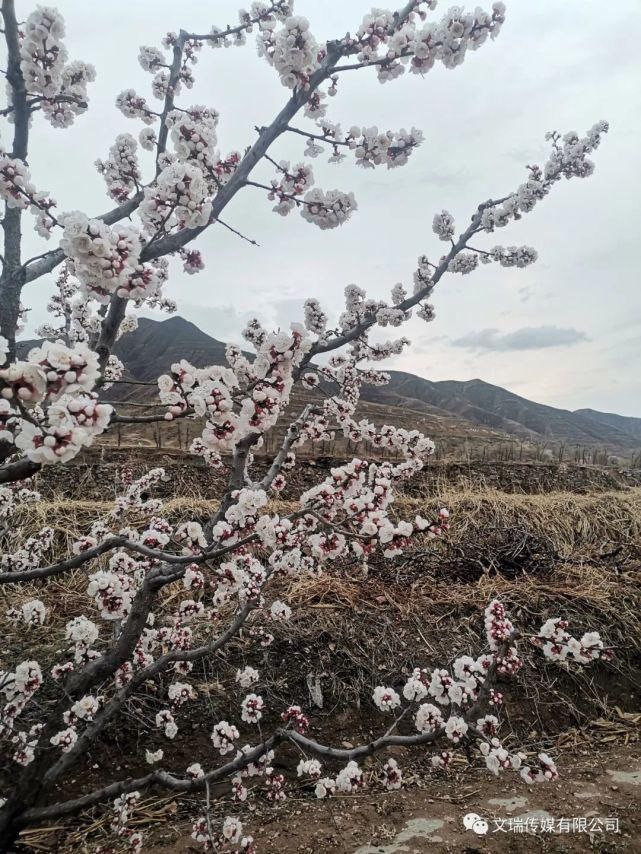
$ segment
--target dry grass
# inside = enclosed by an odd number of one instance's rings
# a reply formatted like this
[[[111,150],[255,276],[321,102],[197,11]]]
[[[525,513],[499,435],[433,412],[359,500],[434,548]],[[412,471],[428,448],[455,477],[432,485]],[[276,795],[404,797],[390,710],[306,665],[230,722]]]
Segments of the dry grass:
[[[592,495],[580,495],[564,492],[528,495],[508,494],[494,490],[472,491],[453,490],[445,487],[437,498],[452,514],[451,540],[466,540],[472,532],[481,532],[501,528],[521,528],[550,541],[559,555],[566,557],[582,549],[606,550],[612,544],[641,546],[641,488],[608,492]],[[397,504],[401,515],[419,512],[425,503],[415,498],[402,498]]]
[[[365,588],[368,599],[404,613],[413,607],[403,590],[408,587],[435,602],[449,602],[453,605],[497,595],[509,596],[520,591],[525,598],[537,598],[545,589],[570,599],[601,600],[615,597],[621,580],[610,573],[604,580],[591,564],[614,554],[632,558],[641,556],[641,488],[588,495],[557,493],[530,495],[501,493],[495,490],[464,491],[444,486],[437,497],[427,500],[401,495],[395,505],[397,516],[410,519],[418,512],[427,515],[444,505],[450,510],[452,526],[444,540],[385,564],[389,571],[371,574],[364,586],[359,568],[341,567],[320,576],[294,579],[287,593],[294,604],[351,608],[363,598]],[[51,561],[69,554],[71,543],[88,530],[91,523],[111,509],[111,502],[54,499],[20,509],[15,520],[23,535],[31,536],[48,524],[56,531]],[[85,582],[86,570],[79,570],[48,582],[46,594],[56,602],[54,610],[61,618],[81,611],[84,604],[78,597]],[[164,513],[171,521],[208,517],[218,506],[217,500],[193,495],[170,498],[164,502]],[[274,500],[268,509],[284,515],[297,507],[293,502]],[[19,588],[25,599],[43,591],[41,583]],[[564,572],[550,573],[562,563]],[[7,590],[2,596],[15,596],[15,590]],[[392,587],[400,585],[401,593],[396,595]],[[443,589],[434,581],[446,582]]]
[[[567,556],[586,548],[604,552],[611,544],[641,547],[641,487],[584,495],[567,492],[556,492],[530,495],[512,494],[490,489],[480,490],[461,490],[445,486],[427,501],[419,498],[400,495],[395,505],[399,517],[407,518],[445,505],[452,515],[452,526],[448,537],[452,542],[465,541],[472,533],[511,528],[521,528],[550,541],[559,555]],[[25,507],[16,515],[16,523],[25,534],[31,535],[46,525],[53,527],[60,538],[60,553],[100,515],[107,513],[112,505],[109,501],[91,501],[56,498]],[[174,497],[164,501],[164,512],[168,519],[205,517],[218,507],[218,500],[204,497],[194,489],[193,494],[186,494],[181,485],[182,497]],[[269,510],[283,514],[294,510],[297,505],[292,502],[277,500],[270,503]]]
[[[357,657],[350,692],[358,695],[373,672],[375,652],[383,661],[410,664],[409,657],[396,647],[399,640],[414,654],[417,642],[426,648],[426,633],[445,637],[443,645],[430,640],[435,655],[452,646],[453,638],[473,648],[478,638],[478,618],[483,605],[494,596],[504,599],[523,619],[532,620],[561,611],[575,615],[578,626],[605,631],[612,643],[641,648],[639,573],[641,550],[641,488],[582,495],[570,493],[510,494],[492,490],[462,490],[443,484],[438,495],[427,500],[401,494],[395,508],[399,517],[410,518],[418,512],[426,515],[444,505],[450,509],[452,525],[447,537],[393,561],[373,560],[366,579],[357,565],[336,565],[321,575],[290,578],[280,594],[297,610],[289,629],[283,628],[279,642],[301,650],[321,636],[341,638],[342,647],[356,650],[363,642],[364,626],[373,649]],[[67,555],[72,542],[88,530],[90,523],[110,509],[111,502],[53,499],[21,510],[16,521],[27,536],[50,524],[56,531],[53,559]],[[47,631],[42,631],[45,646],[52,630],[86,609],[86,570],[82,569],[48,581],[19,587],[20,601],[39,596],[52,608]],[[203,497],[195,494],[168,498],[163,513],[171,520],[208,517],[217,507],[217,500]],[[0,623],[9,647],[15,650],[24,641],[1,615]],[[15,600],[16,589],[0,590],[0,616]],[[270,509],[283,514],[295,508],[292,502],[273,500]],[[348,671],[332,688],[339,693],[352,677]],[[332,672],[328,660],[321,667]]]

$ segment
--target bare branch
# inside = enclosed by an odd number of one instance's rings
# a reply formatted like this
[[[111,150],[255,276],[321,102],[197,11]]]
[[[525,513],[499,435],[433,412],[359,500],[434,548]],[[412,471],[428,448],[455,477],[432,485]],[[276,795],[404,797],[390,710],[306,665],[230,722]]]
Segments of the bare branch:
[[[168,114],[174,107],[174,99],[177,85],[179,81],[183,57],[184,46],[189,37],[185,31],[181,30],[173,46],[173,59],[170,68],[169,79],[167,85],[167,91],[160,120],[160,125],[157,142],[156,161],[156,176],[158,176],[162,169],[160,161],[162,156],[166,150],[169,129],[166,121]]]
[[[333,146],[345,146],[349,147],[349,142],[342,140],[338,140],[329,136],[313,133],[309,133],[301,129],[289,126],[285,129],[289,132],[302,136],[307,139],[314,139],[326,144]]]
[[[4,235],[4,261],[0,284],[0,333],[9,341],[9,358],[13,359],[15,355],[15,337],[19,314],[20,294],[23,282],[21,263],[21,231],[22,209],[18,207],[9,207],[5,202],[5,214],[3,223]],[[14,0],[3,0],[1,11],[4,23],[4,33],[7,49],[7,81],[11,91],[14,130],[11,157],[26,161],[29,135],[29,108],[27,104],[27,94],[24,77],[21,68],[19,33]]]
[[[123,794],[134,791],[141,791],[154,785],[159,785],[174,791],[190,792],[203,790],[208,784],[231,777],[238,771],[255,761],[275,747],[282,739],[278,732],[250,751],[197,779],[180,778],[161,770],[156,770],[143,777],[117,782],[76,799],[46,807],[37,808],[26,811],[17,824],[22,827],[26,825],[73,814],[106,800],[110,800]]]
[[[215,221],[247,242],[254,246],[260,246],[260,244],[255,240],[244,235],[238,230],[223,221],[219,217]]]
[[[501,204],[510,196],[495,200],[490,200],[480,205],[471,220],[470,224],[461,234],[450,250],[435,268],[434,272],[427,287],[418,291],[394,307],[399,310],[406,311],[412,308],[422,301],[447,272],[451,261],[465,248],[469,239],[480,230],[481,217],[483,212],[486,208]],[[372,314],[348,332],[333,338],[326,342],[315,343],[297,370],[299,374],[307,367],[313,356],[321,353],[330,352],[347,344],[357,339],[376,324],[376,315]]]
[[[41,469],[41,465],[26,458],[0,466],[0,484],[11,483],[27,479],[31,477]]]
[[[269,469],[259,484],[259,488],[265,490],[269,489],[275,478],[280,472],[289,452],[296,441],[300,436],[301,430],[304,424],[316,408],[310,404],[304,408],[299,416],[289,427],[286,433],[281,446]]]
[[[132,415],[127,415],[115,413],[112,417],[109,426],[116,424],[152,423],[165,422],[167,421],[165,414],[151,415],[142,415],[138,416]],[[172,421],[184,418],[193,414],[192,410],[185,410],[184,412],[172,417]]]

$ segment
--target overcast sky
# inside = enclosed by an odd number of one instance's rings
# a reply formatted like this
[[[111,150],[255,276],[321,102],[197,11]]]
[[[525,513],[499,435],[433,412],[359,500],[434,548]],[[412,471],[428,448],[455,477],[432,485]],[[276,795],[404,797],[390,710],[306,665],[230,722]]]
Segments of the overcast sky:
[[[445,207],[464,226],[479,201],[511,191],[525,178],[524,165],[546,158],[545,132],[552,129],[583,131],[604,117],[612,129],[595,155],[596,171],[592,178],[559,183],[534,212],[485,241],[535,245],[540,260],[525,271],[488,266],[469,276],[448,276],[433,294],[438,319],[430,325],[414,319],[404,329],[414,346],[388,365],[436,380],[481,378],[537,401],[571,409],[588,407],[641,417],[639,237],[641,174],[639,167],[641,60],[641,18],[639,0],[603,4],[600,0],[508,0],[508,19],[498,39],[469,54],[463,66],[452,71],[437,67],[424,78],[408,74],[382,86],[371,69],[342,75],[338,97],[331,100],[328,118],[348,128],[354,124],[394,129],[417,126],[427,139],[402,170],[358,170],[350,159],[335,167],[321,157],[312,162],[318,187],[355,191],[360,209],[347,225],[325,233],[293,214],[283,220],[260,191],[247,187],[226,210],[225,219],[261,244],[256,249],[216,226],[197,242],[207,266],[199,276],[185,276],[176,264],[169,289],[182,315],[220,339],[238,341],[243,322],[255,313],[271,327],[300,319],[304,298],[318,296],[332,314],[340,312],[344,285],[352,282],[366,288],[372,297],[386,298],[395,282],[410,283],[418,254],[437,260],[443,248],[430,231],[433,214]],[[229,0],[111,0],[107,3],[58,0],[67,23],[69,56],[94,62],[98,76],[90,91],[91,109],[68,131],[55,130],[36,118],[29,162],[36,187],[53,193],[61,210],[81,209],[94,216],[111,207],[92,162],[106,153],[117,132],[137,133],[143,125],[123,117],[112,104],[121,89],[132,87],[149,98],[150,77],[138,67],[137,50],[141,44],[156,45],[167,30],[207,31],[212,24],[236,23],[236,3]],[[245,48],[202,52],[196,71],[196,87],[179,102],[209,104],[220,111],[219,144],[222,152],[245,148],[255,140],[254,126],[269,123],[288,97],[273,69],[257,57],[253,35]],[[318,42],[357,29],[368,0],[296,0],[296,13],[308,17]],[[33,326],[43,321],[50,280],[29,285],[24,300],[33,307]],[[274,146],[273,157],[301,159],[305,141],[291,135]],[[25,18],[32,6],[17,0],[19,17]]]

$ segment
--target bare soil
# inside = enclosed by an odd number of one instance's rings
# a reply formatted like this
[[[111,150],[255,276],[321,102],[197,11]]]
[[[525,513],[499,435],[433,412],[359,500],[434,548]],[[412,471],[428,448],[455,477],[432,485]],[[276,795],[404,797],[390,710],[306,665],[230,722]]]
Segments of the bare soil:
[[[512,774],[494,778],[482,769],[474,768],[444,776],[414,774],[406,790],[394,793],[369,792],[321,802],[310,797],[294,797],[275,807],[259,808],[247,822],[247,830],[253,833],[263,854],[385,854],[431,852],[463,852],[467,854],[553,852],[641,852],[641,744],[631,744],[587,745],[572,752],[567,751],[559,758],[560,779],[552,784],[528,787]],[[171,819],[171,809],[166,824],[148,834],[145,850],[149,854],[198,850],[183,822]],[[604,832],[588,832],[577,829],[565,832],[557,820],[574,818],[599,819]],[[463,818],[468,813],[477,813],[489,823],[488,835],[479,836],[464,827]],[[556,819],[553,831],[523,832],[516,830],[520,825],[533,827],[543,819]],[[618,819],[618,832],[606,830],[605,819]]]

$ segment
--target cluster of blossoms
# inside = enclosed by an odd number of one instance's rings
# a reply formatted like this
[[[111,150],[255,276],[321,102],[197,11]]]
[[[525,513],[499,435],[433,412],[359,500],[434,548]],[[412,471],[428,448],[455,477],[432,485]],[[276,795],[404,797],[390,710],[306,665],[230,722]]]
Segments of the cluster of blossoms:
[[[32,182],[30,172],[24,161],[9,156],[0,149],[0,196],[9,208],[30,211],[35,217],[35,230],[41,237],[48,238],[56,222],[52,209],[56,206],[56,202],[51,198],[47,192],[37,191]]]
[[[44,624],[46,615],[46,608],[42,601],[35,599],[22,604],[19,608],[11,608],[6,612],[6,616],[10,619],[16,622],[22,623],[28,626],[38,626]]]
[[[91,721],[99,710],[103,698],[90,695],[86,695],[72,705],[63,715],[64,722],[70,726],[76,725],[80,721]]]
[[[388,10],[375,9],[365,17],[354,36],[347,35],[338,45],[339,56],[356,55],[360,64],[375,66],[379,81],[383,82],[399,77],[408,63],[412,72],[424,75],[437,61],[452,69],[464,61],[467,50],[476,50],[490,37],[496,38],[505,19],[505,8],[502,2],[494,2],[491,14],[477,8],[474,13],[466,13],[459,7],[452,7],[438,23],[431,22],[420,26],[420,20],[425,17],[419,6],[435,7],[433,0],[413,3],[413,7],[402,19]],[[258,40],[259,53],[275,68],[283,85],[290,89],[309,90],[313,74],[321,68],[330,46],[319,45],[310,30],[309,22],[301,16],[292,16],[284,19],[281,29],[276,29],[275,21],[261,29]],[[313,103],[310,115],[324,115],[324,92],[314,91],[312,95]],[[328,94],[336,94],[336,77],[332,76]]]
[[[168,709],[164,709],[157,713],[155,720],[156,726],[163,729],[166,737],[170,739],[174,738],[178,732],[178,727],[172,714]]]
[[[393,523],[387,514],[395,497],[391,486],[422,467],[422,460],[417,456],[411,465],[404,463],[394,465],[390,463],[370,464],[360,460],[332,469],[328,478],[302,495],[300,501],[302,510],[318,507],[315,517],[332,525],[334,530],[313,532],[317,526],[311,521],[307,539],[312,556],[320,561],[333,560],[350,552],[362,561],[380,545],[386,557],[393,557],[405,548],[414,534],[426,531],[433,534],[444,531],[443,524],[429,523],[419,517],[414,525],[408,522]],[[340,525],[340,532],[334,529]]]
[[[342,769],[338,773],[335,778],[321,777],[322,771],[322,765],[316,760],[304,760],[299,763],[297,771],[299,776],[307,776],[315,783],[314,790],[317,798],[322,799],[337,793],[354,793],[364,785],[363,772],[356,762],[352,760]],[[395,760],[390,760],[385,768],[389,767],[390,775],[384,769],[383,780],[387,788],[400,788],[401,775],[399,770],[394,771]],[[398,780],[398,785],[387,785],[388,778],[390,782]],[[389,766],[389,762],[394,764]]]
[[[132,192],[138,189],[141,178],[137,155],[137,146],[136,141],[131,134],[118,134],[110,150],[107,161],[96,160],[96,167],[103,176],[107,186],[109,196],[119,202],[127,200]]]
[[[547,196],[552,186],[562,178],[587,177],[594,171],[594,163],[587,157],[598,148],[604,134],[608,132],[609,126],[606,121],[600,121],[590,128],[584,137],[580,137],[576,132],[569,132],[562,137],[558,132],[548,133],[547,138],[552,141],[552,152],[543,166],[530,166],[528,180],[521,184],[516,191],[499,203],[495,203],[486,207],[481,216],[481,225],[484,231],[491,232],[521,218],[524,213],[530,212],[539,201]],[[517,256],[517,247],[510,247],[506,250],[502,247],[495,247],[496,260],[503,264],[506,260],[509,266],[523,266],[523,256]],[[522,251],[530,248],[522,246]]]
[[[339,190],[324,191],[320,189],[313,189],[306,194],[301,212],[301,216],[309,222],[316,225],[323,230],[332,229],[344,223],[358,207],[353,193],[345,193]]]
[[[246,666],[242,670],[238,670],[236,674],[235,681],[243,688],[248,688],[259,681],[260,677],[259,672],[250,666]]]
[[[66,639],[71,642],[70,651],[73,652],[74,661],[77,665],[89,659],[97,657],[98,653],[92,649],[99,636],[99,628],[95,623],[82,615],[68,622],[66,626]]]
[[[148,105],[145,98],[140,96],[132,89],[127,89],[120,92],[115,101],[115,105],[126,118],[136,118],[141,120],[146,124],[153,124],[156,119],[157,115]],[[146,140],[150,139],[147,133],[142,139]],[[146,142],[144,147],[149,146],[149,142]]]
[[[423,133],[418,129],[413,127],[408,131],[404,128],[396,132],[391,130],[381,131],[376,126],[368,127],[353,126],[345,135],[340,125],[321,118],[317,123],[318,131],[309,135],[305,151],[306,155],[313,158],[318,157],[324,150],[324,145],[331,146],[332,152],[327,162],[338,164],[347,156],[342,149],[353,150],[356,165],[366,168],[373,168],[384,164],[388,169],[405,165],[412,153],[423,141]]]
[[[522,767],[522,754],[510,754],[501,744],[500,739],[493,737],[486,741],[482,741],[479,745],[480,754],[485,758],[486,768],[497,777],[501,771],[508,770],[519,771]]]
[[[259,54],[263,55],[269,63],[278,72],[282,85],[291,89],[298,88],[305,89],[309,87],[310,77],[320,66],[320,47],[310,30],[309,20],[301,16],[288,16],[283,22],[282,28],[277,30],[275,26],[263,27],[259,33],[258,42]]]
[[[207,816],[202,816],[193,825],[191,837],[197,842],[202,845],[204,852],[219,851],[230,845],[236,846],[235,850],[241,854],[257,854],[254,846],[252,837],[243,835],[243,824],[237,817],[229,816],[224,819],[220,832],[217,836],[213,837],[210,822]]]
[[[502,643],[509,642],[515,631],[514,626],[507,616],[504,606],[499,601],[495,600],[488,605],[485,611],[485,629],[491,651],[497,651]]]
[[[412,13],[399,25],[395,15],[388,10],[375,9],[364,18],[354,37],[347,37],[344,42],[347,49],[356,55],[361,63],[376,66],[378,79],[382,83],[395,79],[403,73],[408,63],[411,72],[424,76],[438,61],[448,68],[453,68],[463,63],[467,50],[477,50],[489,37],[496,38],[505,19],[505,5],[501,2],[494,2],[491,15],[478,7],[473,13],[467,13],[460,7],[452,7],[439,22],[429,22],[421,26],[418,11]],[[431,0],[424,3],[430,9],[436,5]]]
[[[20,506],[24,506],[35,503],[41,500],[41,494],[35,491],[15,484],[0,487],[0,519],[4,525],[15,513]]]
[[[5,437],[35,462],[48,463],[63,462],[72,458],[108,426],[112,411],[111,405],[100,403],[96,394],[92,390],[99,376],[98,355],[81,342],[68,347],[62,341],[48,342],[30,351],[26,361],[16,361],[0,371],[0,393],[4,401],[0,414],[5,420]]]
[[[609,659],[612,653],[610,649],[605,648],[603,642],[597,632],[586,632],[580,640],[573,637],[567,632],[569,622],[560,618],[552,618],[547,620],[533,640],[536,645],[540,646],[545,656],[553,661],[560,662],[566,661],[570,657],[577,663],[586,665],[598,659]]]
[[[43,724],[35,724],[27,731],[18,731],[11,739],[12,745],[14,746],[13,761],[22,766],[27,766],[35,759],[35,749]]]
[[[455,226],[454,219],[450,213],[444,210],[439,214],[434,215],[432,229],[441,241],[449,241],[454,237],[455,231]]]
[[[360,135],[352,136],[355,128],[350,131],[350,147],[353,147],[357,165],[370,168],[384,163],[389,168],[401,166],[406,164],[413,150],[420,145],[423,140],[423,133],[415,127],[408,131],[402,129],[396,133],[389,131],[380,134],[377,127],[362,128]]]
[[[196,695],[192,686],[186,683],[174,682],[169,686],[167,694],[174,708],[176,708],[191,700],[195,699]]]
[[[96,395],[74,396],[62,399],[47,409],[43,418],[36,423],[25,420],[21,422],[20,432],[15,440],[15,444],[29,459],[41,464],[65,462],[76,456],[82,448],[91,444],[95,436],[103,432],[109,423],[112,410],[110,405],[99,403]]]
[[[215,453],[228,452],[249,435],[260,434],[273,427],[288,401],[293,383],[293,373],[311,347],[311,341],[302,328],[296,326],[290,334],[282,333],[267,334],[255,329],[247,331],[259,345],[256,359],[250,364],[247,359],[228,352],[232,367],[217,367],[196,369],[185,361],[172,365],[171,374],[159,378],[160,400],[170,408],[166,416],[170,419],[191,411],[206,419],[201,441],[204,447]],[[248,389],[245,395],[241,394],[241,387]]]
[[[382,781],[385,788],[389,791],[400,790],[403,784],[403,779],[402,772],[395,759],[391,758],[384,764],[382,771]]]
[[[195,228],[206,225],[209,221],[212,210],[212,203],[206,180],[201,170],[190,162],[176,162],[165,167],[159,175],[156,184],[145,190],[144,197],[139,209],[139,213],[144,227],[149,234],[155,236],[161,233],[167,233],[173,228]]]
[[[290,706],[281,715],[281,719],[287,724],[291,725],[298,733],[302,734],[306,732],[309,726],[309,720],[302,710],[300,706]]]
[[[234,726],[229,724],[225,721],[222,721],[215,725],[212,732],[212,743],[222,756],[235,750],[234,743],[239,737],[239,730]]]
[[[299,777],[304,776],[308,777],[313,780],[319,779],[322,773],[322,766],[319,760],[315,759],[309,759],[307,760],[300,760],[297,767],[297,774]]]
[[[22,712],[41,685],[43,681],[42,671],[37,661],[22,661],[13,672],[0,671],[0,693],[4,695],[6,703],[0,710],[0,736],[7,732],[13,730],[15,720]]]
[[[264,703],[263,699],[258,695],[251,693],[244,698],[241,704],[241,719],[247,723],[257,724],[263,716]]]
[[[139,478],[134,480],[130,470],[125,470],[122,475],[122,480],[126,490],[116,497],[112,514],[115,518],[119,518],[133,509],[138,509],[149,514],[159,512],[162,508],[162,502],[158,499],[153,497],[153,488],[166,478],[165,470],[159,467],[151,469]]]
[[[332,229],[343,224],[358,207],[353,193],[348,193],[338,190],[325,191],[318,188],[310,189],[314,182],[311,166],[301,163],[291,166],[287,160],[275,164],[278,170],[279,177],[271,181],[270,187],[266,187],[269,199],[278,203],[272,209],[278,214],[285,216],[298,206],[302,217],[323,230]]]
[[[535,783],[542,783],[554,781],[558,778],[558,773],[554,762],[546,753],[540,753],[537,758],[538,760],[538,767],[523,766],[520,771],[522,779],[528,784]]]
[[[374,691],[373,699],[376,706],[382,711],[392,711],[400,705],[400,696],[392,689],[379,686]]]
[[[293,14],[294,0],[253,0],[249,10],[242,9],[238,11],[239,25],[235,27],[220,28],[216,26],[212,27],[207,43],[213,48],[245,45],[245,35],[253,32],[257,24],[259,31],[273,29],[280,22],[285,20]]]
[[[28,569],[39,564],[42,560],[44,555],[51,547],[55,533],[51,527],[46,526],[33,535],[22,541],[21,546],[17,551],[11,552],[6,550],[0,559],[0,565],[4,571],[14,572]]]
[[[57,326],[50,322],[44,324],[35,331],[42,338],[64,341],[69,347],[77,343],[86,343],[99,336],[101,320],[82,292],[79,281],[71,274],[68,266],[65,262],[56,280],[56,289],[46,306],[49,316],[58,319]],[[134,319],[137,327],[137,322],[132,316],[132,320],[123,321],[124,331]]]
[[[424,703],[418,707],[414,720],[417,731],[421,733],[434,733],[442,729],[443,721],[442,715],[439,709],[432,704]]]
[[[517,267],[522,268],[535,262],[538,256],[536,250],[529,246],[511,247],[495,246],[490,252],[491,259],[497,261],[501,266],[508,267]]]
[[[516,770],[527,784],[557,779],[558,775],[553,761],[545,754],[538,754],[538,767],[524,766],[525,754],[508,752],[497,736],[500,724],[496,715],[488,714],[476,720],[472,717],[483,697],[489,704],[500,705],[501,697],[493,689],[487,690],[486,681],[498,674],[513,675],[520,665],[515,645],[517,634],[501,603],[494,601],[485,610],[485,630],[490,652],[475,659],[463,655],[454,661],[452,671],[437,669],[431,672],[416,667],[402,689],[403,697],[415,708],[414,719],[416,730],[430,742],[445,737],[455,746],[476,742],[489,771],[497,775],[503,770]],[[578,642],[566,633],[567,622],[557,619],[549,619],[533,639],[552,660],[565,661],[570,647],[576,662],[585,664],[600,658],[606,661],[610,656],[597,632],[589,632]],[[402,700],[398,692],[390,687],[377,686],[372,699],[381,712],[398,711],[398,720],[403,716],[401,712]],[[389,770],[389,761],[384,770],[384,782],[390,788],[402,785],[395,761]],[[301,763],[298,774],[306,774],[314,779],[320,777],[321,768]],[[450,751],[433,757],[433,766],[438,768],[448,764]],[[449,717],[445,718],[439,706],[451,706]],[[438,705],[421,701],[430,695]],[[320,787],[324,795],[330,792],[329,788]]]
[[[125,841],[129,850],[134,854],[139,854],[143,849],[143,838],[141,833],[132,829],[129,825],[130,820],[133,812],[140,799],[140,794],[137,790],[120,796],[115,799],[113,809],[114,813],[111,825],[111,829],[117,837]]]
[[[300,197],[314,183],[313,174],[311,167],[303,163],[296,164],[292,167],[288,161],[281,161],[278,165],[278,170],[280,174],[280,179],[272,179],[271,185],[272,189],[269,195],[270,200],[278,200],[278,204],[272,209],[283,216],[287,214],[296,206],[296,197]]]
[[[17,399],[27,404],[40,403],[46,400],[56,402],[66,395],[91,392],[99,376],[98,357],[96,353],[80,343],[71,349],[61,342],[45,342],[41,347],[33,348],[29,353],[26,362],[17,361],[0,371],[0,379],[3,383],[2,397],[9,400]]]
[[[58,11],[50,7],[39,7],[27,17],[20,49],[21,69],[28,94],[40,96],[39,104],[46,119],[55,127],[69,127],[76,117],[87,110],[87,85],[95,80],[95,70],[92,65],[79,61],[67,62],[68,56],[63,41],[65,34],[64,20]]]
[[[134,228],[123,226],[110,227],[101,220],[90,219],[83,213],[77,211],[65,214],[60,218],[64,228],[61,246],[69,259],[68,264],[70,272],[77,277],[84,292],[89,297],[101,303],[107,303],[112,295],[127,287],[129,281],[137,272],[141,243],[139,234]]]
[[[87,588],[88,595],[92,597],[100,611],[100,615],[103,619],[114,620],[120,620],[128,614],[135,591],[135,587],[127,573],[105,570],[98,570],[89,577],[89,584]]]
[[[583,138],[573,132],[561,136],[555,132],[547,135],[553,144],[550,157],[542,167],[530,165],[528,180],[519,186],[516,191],[499,202],[491,202],[482,206],[477,227],[473,233],[491,232],[521,218],[523,214],[532,210],[536,203],[547,195],[554,184],[562,178],[585,177],[592,173],[595,164],[587,157],[600,145],[602,137],[609,130],[608,122],[601,121],[595,124]],[[504,267],[524,268],[537,260],[537,251],[529,246],[507,246],[498,245],[488,250],[484,250],[466,246],[469,251],[458,251],[447,259],[447,272],[466,274],[474,271],[480,263],[486,264],[495,262]],[[448,211],[434,215],[432,229],[441,241],[455,243],[455,228],[454,219]],[[437,268],[425,260],[423,272],[420,268],[415,277],[416,285],[423,289],[429,283],[430,271]],[[425,319],[432,319],[433,313],[429,310]]]
[[[221,157],[216,147],[218,112],[208,107],[171,108],[182,85],[190,86],[191,74],[186,60],[180,68],[177,82],[170,92],[167,61],[163,52],[153,47],[142,47],[139,58],[142,67],[155,75],[152,87],[154,94],[164,99],[167,107],[163,120],[174,149],[172,154],[164,150],[158,160],[159,170],[155,180],[143,190],[143,198],[138,210],[143,230],[152,242],[174,230],[203,227],[210,222],[213,198],[235,173],[241,160],[239,151]],[[258,5],[251,13],[241,13],[241,24],[233,34],[240,39],[257,23],[259,48],[278,69],[287,86],[303,85],[317,62],[319,49],[310,33],[306,19],[290,17],[291,3],[273,2]],[[276,212],[283,214],[298,205],[304,218],[324,229],[342,224],[357,207],[353,195],[339,191],[309,190],[301,195],[312,184],[310,172],[309,180],[285,176],[284,181],[273,183],[269,198],[278,198]],[[106,179],[110,196],[120,201],[128,199],[133,191],[140,188],[135,138],[126,133],[117,138],[106,161],[98,161],[98,167]],[[386,135],[388,152],[383,159],[377,152],[385,143],[361,140],[366,147],[377,147],[363,158],[400,166],[420,140],[419,131]],[[117,105],[125,116],[152,124],[158,116],[134,90],[126,90],[118,96]],[[141,147],[150,150],[157,145],[157,134],[147,127],[139,136]],[[202,41],[189,38],[185,44],[188,62],[194,63]],[[314,92],[305,109],[310,118],[322,114],[323,110],[314,105],[324,94]],[[214,29],[204,40],[215,46],[226,43],[227,33]],[[190,273],[202,269],[202,262],[193,263],[190,259],[184,268]],[[177,36],[169,33],[165,46],[176,46]],[[282,29],[276,30],[279,21],[284,23]]]
[[[536,250],[527,246],[513,246],[509,247],[495,246],[489,251],[473,249],[467,252],[459,252],[448,262],[447,269],[450,273],[468,274],[477,269],[479,263],[487,264],[494,261],[505,267],[516,267],[523,268],[535,262],[538,256]],[[454,243],[455,227],[454,219],[450,213],[445,210],[434,216],[432,229],[441,241]],[[483,214],[482,220],[492,208],[490,207]],[[478,230],[485,230],[481,226]]]

